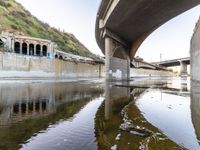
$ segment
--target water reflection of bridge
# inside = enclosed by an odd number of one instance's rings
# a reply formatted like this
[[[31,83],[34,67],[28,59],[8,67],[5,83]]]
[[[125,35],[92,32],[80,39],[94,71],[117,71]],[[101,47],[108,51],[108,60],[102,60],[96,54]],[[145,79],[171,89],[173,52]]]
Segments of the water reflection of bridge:
[[[99,89],[96,87],[78,83],[69,84],[63,83],[32,83],[30,84],[4,84],[0,86],[0,95],[1,99],[0,104],[0,125],[5,125],[16,122],[21,121],[25,119],[41,117],[54,113],[59,105],[70,102],[80,100],[85,98],[89,98],[94,95],[99,93]]]
[[[133,87],[129,85],[128,87],[122,86],[117,87],[109,83],[106,87],[105,103],[101,105],[96,115],[95,122],[96,137],[98,142],[98,149],[108,149],[116,144],[118,149],[125,149],[129,146],[126,145],[127,141],[132,141],[128,139],[131,137],[125,133],[127,132],[122,132],[118,129],[121,127],[122,120],[130,121],[134,121],[133,125],[142,125],[146,124],[146,127],[153,129],[152,131],[158,132],[159,127],[158,124],[152,124],[156,126],[152,126],[148,121],[144,119],[140,123],[138,118],[144,118],[144,114],[147,112],[142,112],[138,108],[134,103],[137,102],[136,98],[141,95],[144,91],[148,89],[146,84],[144,87]],[[186,99],[181,99],[184,100],[183,104],[181,102],[177,103],[177,106],[184,118],[183,120],[187,120],[187,124],[180,124],[184,127],[174,126],[175,123],[173,123],[168,128],[177,127],[173,129],[181,129],[176,130],[177,134],[183,135],[185,134],[184,138],[181,138],[182,142],[185,139],[190,139],[189,143],[195,147],[199,147],[198,146],[199,141],[195,141],[200,139],[200,84],[194,85],[193,83],[191,87],[192,88],[191,95],[191,117],[189,114],[189,118],[185,117],[182,113],[186,111],[184,105]],[[183,79],[178,80],[178,86],[174,85],[166,84],[161,87],[153,87],[146,92],[147,94],[151,89],[154,90],[158,89],[162,91],[161,96],[157,98],[155,103],[160,103],[158,99],[167,104],[166,98],[162,97],[162,96],[167,95],[173,96],[178,99],[180,96],[184,97],[188,97],[189,101],[189,91],[187,80],[186,78],[181,78]],[[176,102],[173,108],[167,108],[170,112],[175,110]],[[149,109],[156,109],[151,102]],[[124,110],[126,110],[126,114],[124,118],[120,118],[123,116]],[[149,96],[147,100],[151,101],[153,99]],[[158,143],[154,146],[157,146],[162,143],[158,141]],[[165,143],[169,146],[170,140]],[[169,116],[170,119],[177,118],[175,117]],[[179,115],[178,110],[176,115],[175,113],[174,116]],[[138,145],[135,141],[133,145]],[[182,119],[180,116],[179,123]],[[191,118],[192,116],[192,123],[190,122]],[[122,143],[126,143],[122,147]],[[195,130],[196,134],[193,134]],[[191,123],[191,128],[189,127]],[[185,130],[180,130],[182,129],[187,129]],[[166,115],[160,114],[164,116]],[[127,119],[127,115],[129,116]],[[135,114],[135,118],[133,117]],[[137,141],[136,139],[133,140]],[[133,137],[133,135],[130,136]]]
[[[130,103],[135,97],[139,95],[147,89],[145,88],[135,88],[124,86],[117,86],[113,83],[107,82],[106,85],[105,97],[105,101],[99,108],[96,114],[95,123],[95,128],[96,140],[98,145],[98,149],[101,150],[108,149],[112,149],[111,147],[115,144],[117,137],[120,138],[117,136],[122,134],[119,134],[119,127],[122,122],[121,113],[122,109]],[[118,144],[116,149],[126,149],[126,146],[128,141],[127,140],[121,148]]]
[[[191,91],[191,108],[192,120],[195,130],[198,140],[200,140],[200,84],[198,83],[196,83],[192,82]]]

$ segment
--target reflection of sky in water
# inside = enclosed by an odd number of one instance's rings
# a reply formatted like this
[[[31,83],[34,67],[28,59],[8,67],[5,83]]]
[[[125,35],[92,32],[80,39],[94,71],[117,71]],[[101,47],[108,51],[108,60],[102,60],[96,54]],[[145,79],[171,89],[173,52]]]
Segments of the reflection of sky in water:
[[[35,150],[46,150],[63,149],[61,150],[68,149],[72,150],[79,149],[85,149],[90,150],[97,149],[97,145],[95,144],[94,125],[94,120],[96,112],[96,111],[102,102],[104,98],[97,98],[88,103],[83,109],[72,118],[64,121],[59,122],[55,125],[51,125],[45,130],[30,139],[29,139],[27,144],[24,144],[22,149]]]
[[[173,88],[179,89],[188,88],[186,89],[190,90],[190,77],[184,77],[182,78],[178,77],[174,77],[173,79],[172,77],[170,81],[169,79],[169,82],[168,87]]]
[[[148,121],[149,122],[159,129],[166,135],[171,139],[177,143],[189,149],[194,149],[192,150],[200,149],[200,147],[197,140],[191,118],[190,99],[190,97],[186,97],[164,93],[164,91],[154,89],[150,89],[150,90],[146,92],[142,95],[140,97],[137,101],[137,105],[144,116]]]
[[[88,82],[83,81],[78,83],[68,83],[60,82],[50,83],[46,82],[42,83],[32,83],[24,84],[20,83],[14,84],[1,84],[0,88],[2,100],[0,102],[0,120],[3,125],[10,125],[24,121],[25,126],[28,127],[25,121],[32,123],[31,120],[37,120],[41,116],[41,120],[46,118],[45,127],[43,128],[39,128],[32,133],[30,128],[27,138],[19,143],[23,143],[23,149],[38,150],[43,149],[47,150],[56,149],[97,149],[97,146],[95,142],[94,119],[96,112],[103,100],[102,95],[104,91],[102,88],[102,82],[98,80],[86,81]],[[132,81],[135,85],[146,86],[149,84],[150,86],[161,83],[165,84],[169,81],[168,90],[150,89],[139,97],[136,104],[149,122],[162,131],[175,142],[184,146],[189,149],[199,149],[191,117],[195,120],[193,122],[198,122],[199,115],[193,115],[197,114],[200,107],[196,107],[199,102],[199,94],[193,95],[196,99],[196,103],[190,103],[189,92],[186,90],[190,89],[189,79],[172,78],[172,81],[165,78],[152,78],[139,78]],[[109,117],[113,117],[109,113],[113,111],[111,107],[113,100],[130,95],[130,90],[124,87],[111,86],[109,83],[106,88],[105,96],[108,100],[106,104],[110,107],[105,107],[105,113],[107,113]],[[194,109],[197,111],[191,115],[190,105],[194,105]],[[141,93],[140,90],[136,89],[131,90],[132,94]],[[199,127],[194,124],[196,130]],[[9,139],[13,138],[11,134]],[[42,124],[43,122],[36,122]]]

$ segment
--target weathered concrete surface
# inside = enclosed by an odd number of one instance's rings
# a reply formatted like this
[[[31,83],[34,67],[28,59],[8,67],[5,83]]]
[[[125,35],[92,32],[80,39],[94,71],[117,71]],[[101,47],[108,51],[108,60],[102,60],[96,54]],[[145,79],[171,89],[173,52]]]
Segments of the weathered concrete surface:
[[[79,63],[77,62],[64,61],[56,59],[49,59],[45,57],[39,58],[41,57],[34,57],[28,56],[18,55],[14,53],[0,53],[0,77],[39,77],[44,78],[42,77],[48,78],[46,77],[53,78],[65,78],[86,77],[103,77],[104,75],[104,65],[100,64]]]
[[[193,80],[200,81],[200,18],[199,20],[196,24],[196,26],[194,30],[194,33],[191,40],[191,46],[190,50],[191,62],[191,79]]]
[[[19,55],[12,53],[0,53],[0,78],[74,78],[89,77],[87,78],[94,77],[105,77],[105,66],[101,64],[93,64],[81,63],[66,61],[59,60],[55,59],[55,60],[51,59],[36,57],[32,57]],[[132,77],[143,76],[175,76],[175,74],[171,72],[145,69],[136,69],[131,68],[130,70],[126,70],[129,69],[129,64],[127,60],[114,57],[113,56],[110,60],[109,58],[111,68],[109,68],[110,75],[117,79],[118,78],[123,76],[121,75],[126,75],[126,71],[130,71],[130,76]],[[123,72],[119,70],[124,70],[124,72]]]
[[[187,75],[187,64],[185,62],[181,61],[180,64],[180,74],[181,76],[186,75]]]
[[[161,77],[159,76],[164,77],[171,77],[176,76],[176,74],[172,72],[168,71],[158,70],[142,69],[142,68],[139,69],[135,68],[131,68],[130,71],[130,76],[131,78],[136,77],[145,77],[152,76]]]
[[[134,60],[133,58],[133,62],[132,60],[131,65],[135,68],[142,68],[153,69],[157,69],[158,67],[157,66],[150,63],[148,63],[142,60],[139,60],[135,58]]]
[[[118,79],[127,80],[129,79],[130,69],[130,62],[128,54],[125,51],[123,47],[118,45],[118,43],[117,43],[112,39],[108,37],[106,37],[105,40],[105,46],[106,66],[106,80],[114,80]]]

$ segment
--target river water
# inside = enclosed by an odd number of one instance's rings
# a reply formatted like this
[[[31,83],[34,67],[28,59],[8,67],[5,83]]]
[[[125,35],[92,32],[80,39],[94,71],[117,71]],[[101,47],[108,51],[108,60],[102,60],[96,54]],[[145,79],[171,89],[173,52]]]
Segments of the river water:
[[[200,137],[200,84],[192,82],[191,84],[189,78],[154,78],[136,78],[128,83],[124,82],[105,82],[101,79],[61,81],[41,80],[1,81],[0,88],[0,150],[15,150],[19,149],[26,150],[109,150],[138,150],[146,150],[150,149],[157,150],[162,150],[185,149],[196,150],[200,149],[199,143]]]

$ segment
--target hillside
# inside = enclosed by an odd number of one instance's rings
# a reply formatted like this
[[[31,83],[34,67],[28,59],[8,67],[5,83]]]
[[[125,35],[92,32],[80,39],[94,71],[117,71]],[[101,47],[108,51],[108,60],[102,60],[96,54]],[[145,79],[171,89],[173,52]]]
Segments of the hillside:
[[[5,31],[12,32],[16,34],[23,35],[47,39],[51,40],[57,43],[58,47],[58,49],[63,51],[66,52],[78,55],[90,57],[94,57],[95,55],[90,52],[83,44],[79,42],[73,34],[68,33],[60,31],[58,29],[51,27],[47,24],[39,20],[35,17],[31,15],[31,13],[24,9],[24,7],[20,4],[13,0],[0,0],[0,32]]]

